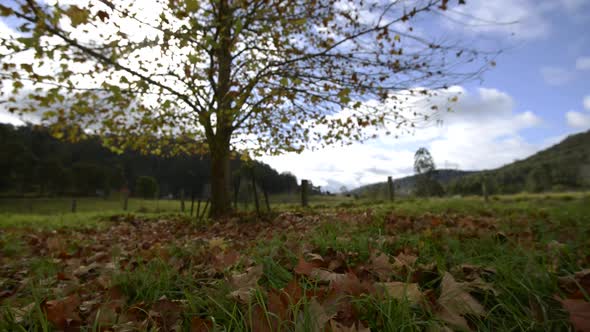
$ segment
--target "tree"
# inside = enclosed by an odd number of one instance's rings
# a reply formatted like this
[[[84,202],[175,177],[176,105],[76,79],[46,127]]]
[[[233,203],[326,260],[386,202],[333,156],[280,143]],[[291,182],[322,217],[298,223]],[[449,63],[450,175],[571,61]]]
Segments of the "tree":
[[[148,176],[141,176],[137,178],[136,187],[136,193],[140,196],[145,199],[153,199],[158,191],[158,184],[155,178]]]
[[[414,158],[414,170],[417,175],[421,175],[426,174],[430,175],[436,168],[434,161],[429,151],[425,148],[421,147],[416,152]]]
[[[248,146],[248,152],[254,154],[300,151],[312,144],[326,145],[367,139],[376,135],[367,128],[388,126],[410,130],[415,123],[430,118],[411,107],[413,98],[431,96],[439,89],[476,77],[491,65],[495,54],[464,47],[449,38],[439,38],[415,32],[410,24],[418,16],[465,4],[465,0],[419,0],[413,1],[355,0],[341,2],[330,0],[243,0],[95,1],[83,1],[70,5],[51,5],[39,0],[15,0],[0,6],[0,14],[19,27],[19,34],[2,38],[3,81],[13,86],[12,94],[5,100],[10,110],[17,112],[43,111],[43,120],[52,125],[55,136],[70,139],[86,137],[88,127],[103,137],[103,143],[116,151],[132,148],[152,153],[209,152],[211,162],[211,214],[218,217],[230,209],[230,178],[229,159],[236,146]],[[34,56],[34,63],[24,63],[18,58],[27,53]],[[180,137],[183,144],[172,145]]]
[[[417,150],[414,159],[414,170],[417,176],[416,183],[416,194],[419,196],[440,196],[444,194],[444,190],[439,182],[433,177],[436,167],[433,159],[430,153],[427,149],[422,147]]]

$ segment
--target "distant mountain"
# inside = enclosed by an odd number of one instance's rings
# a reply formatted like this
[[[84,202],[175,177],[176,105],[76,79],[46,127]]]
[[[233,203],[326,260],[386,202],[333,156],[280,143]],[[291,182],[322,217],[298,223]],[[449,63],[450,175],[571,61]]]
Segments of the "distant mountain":
[[[524,159],[485,172],[486,179],[491,193],[515,193],[525,191],[532,192],[578,190],[590,188],[590,130],[582,133],[569,136],[561,142]],[[468,176],[450,182],[446,190],[451,193],[462,194],[481,194],[482,173]]]
[[[539,152],[525,159],[516,161],[496,169],[481,171],[466,171],[445,169],[436,171],[435,177],[445,188],[447,194],[477,195],[481,194],[483,178],[487,182],[488,191],[492,194],[499,193],[515,193],[525,191],[531,192],[577,190],[590,188],[590,130],[585,132],[569,136],[559,143]],[[387,194],[387,182],[381,182],[360,187],[351,191],[351,193],[366,196],[383,195]],[[416,175],[394,180],[396,192],[403,195],[412,193],[416,180]]]
[[[450,169],[440,169],[433,172],[433,178],[442,184],[443,186],[448,184],[453,180],[477,173],[474,171],[466,171]],[[356,194],[362,196],[370,196],[387,195],[387,182],[380,182],[363,186],[350,191],[351,194]],[[417,175],[413,175],[393,180],[396,194],[401,195],[410,195],[414,189],[417,178]]]

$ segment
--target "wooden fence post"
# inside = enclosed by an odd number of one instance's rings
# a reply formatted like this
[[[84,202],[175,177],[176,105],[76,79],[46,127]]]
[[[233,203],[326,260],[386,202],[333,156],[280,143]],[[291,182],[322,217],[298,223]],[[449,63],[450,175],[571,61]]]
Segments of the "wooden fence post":
[[[254,169],[253,167],[251,170],[251,175],[252,185],[255,203],[256,212],[259,217],[260,215],[260,210],[259,201],[256,183],[256,179]]]
[[[205,216],[207,209],[207,208],[209,204],[209,199],[207,199],[207,201],[205,203],[202,214],[199,216],[198,214],[198,218],[197,221],[200,222]],[[200,199],[199,202],[200,204]]]
[[[193,216],[194,206],[195,197],[194,190],[192,190],[191,193],[191,203],[190,214],[191,218]]]
[[[390,203],[394,201],[394,193],[395,195],[394,188],[394,183],[391,175],[390,177],[389,175],[388,180],[388,189]]]
[[[129,194],[126,190],[124,193],[124,195],[123,210],[126,211],[128,210],[128,204]]]
[[[234,195],[234,208],[237,212],[238,208],[238,199],[241,181],[241,175],[238,174],[234,179],[233,183]]]
[[[71,212],[74,213],[76,212],[77,208],[77,202],[76,198],[74,198],[72,199],[71,208]]]
[[[304,179],[301,182],[301,199],[302,207],[308,207],[309,203],[308,199],[309,181]]]
[[[264,187],[262,188],[265,201],[266,207],[267,207],[267,211],[270,212],[271,210],[268,194],[268,191],[266,190],[266,186],[262,186]]]
[[[196,213],[195,215],[197,218],[198,219],[200,215],[201,201],[200,197],[198,200]]]
[[[181,189],[180,194],[180,209],[183,214],[185,211],[184,193],[184,189]]]
[[[484,197],[485,202],[488,202],[489,200],[488,192],[487,187],[487,177],[484,175],[482,179],[482,194]]]

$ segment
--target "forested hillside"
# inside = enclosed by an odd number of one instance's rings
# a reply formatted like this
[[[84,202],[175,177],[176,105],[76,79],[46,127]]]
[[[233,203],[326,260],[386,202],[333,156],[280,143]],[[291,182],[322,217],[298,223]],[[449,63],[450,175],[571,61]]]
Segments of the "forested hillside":
[[[200,155],[168,157],[145,155],[131,151],[126,151],[121,154],[114,153],[102,146],[99,138],[95,137],[75,143],[64,142],[51,137],[46,129],[32,126],[15,126],[0,123],[0,194],[13,196],[27,195],[62,195],[66,194],[89,195],[103,194],[129,187],[132,194],[136,194],[136,182],[138,178],[147,176],[155,178],[159,188],[159,196],[178,195],[183,190],[187,195],[193,193],[198,196],[207,195],[210,172],[210,163],[207,155]],[[296,179],[291,173],[280,174],[265,163],[254,162],[254,169],[260,186],[264,186],[269,193],[276,193],[296,190],[297,185]],[[244,173],[244,163],[237,159],[231,161],[231,167],[234,178],[240,174],[251,180],[251,172]]]
[[[449,169],[442,169],[440,170],[435,170],[432,175],[434,180],[438,181],[443,186],[454,180],[477,172],[469,171],[465,171]],[[351,194],[355,194],[361,196],[373,197],[386,195],[387,191],[387,182],[381,182],[372,184],[365,185],[351,191]],[[413,193],[418,175],[413,175],[393,180],[394,184],[395,190],[398,195],[409,195]]]
[[[527,158],[490,171],[483,172],[452,181],[447,189],[450,194],[481,194],[481,182],[485,177],[490,193],[504,194],[515,193],[525,191],[532,192],[577,190],[590,187],[590,131],[570,136],[561,142],[549,148],[539,152]]]
[[[508,164],[496,169],[484,171],[436,170],[432,177],[444,187],[446,194],[477,195],[482,194],[482,182],[485,178],[489,194],[508,194],[526,191],[531,192],[578,190],[590,187],[590,131],[570,136],[561,142],[549,148],[539,152],[525,159]],[[387,193],[387,182],[381,182],[360,187],[350,193],[368,197],[383,196]],[[396,192],[402,195],[412,194],[414,190],[417,176],[414,175],[394,180]]]

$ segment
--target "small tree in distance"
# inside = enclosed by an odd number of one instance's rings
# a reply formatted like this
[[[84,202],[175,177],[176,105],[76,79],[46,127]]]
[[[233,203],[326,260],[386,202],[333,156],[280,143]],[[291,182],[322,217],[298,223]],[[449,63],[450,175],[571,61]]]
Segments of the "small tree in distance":
[[[443,194],[444,190],[438,181],[433,177],[436,167],[434,161],[430,153],[427,149],[422,147],[417,150],[414,159],[414,170],[417,176],[415,187],[416,196],[439,196]]]
[[[211,162],[211,215],[220,216],[231,211],[231,179],[229,160],[238,145],[254,155],[299,151],[311,145],[322,146],[368,139],[376,135],[370,129],[387,125],[398,130],[411,130],[416,123],[428,119],[429,115],[411,107],[413,98],[430,96],[440,89],[475,78],[491,65],[496,54],[483,52],[414,27],[415,17],[429,15],[434,19],[453,7],[464,5],[467,1],[429,0],[386,1],[382,0],[273,0],[269,1],[195,0],[146,1],[82,0],[69,4],[33,0],[14,0],[0,4],[0,16],[6,17],[7,25],[18,27],[18,33],[2,37],[0,47],[3,69],[0,84],[14,87],[2,100],[12,112],[41,112],[43,121],[52,125],[54,136],[74,140],[86,136],[88,128],[102,136],[104,144],[119,152],[129,148],[151,153],[209,153]],[[29,56],[33,63],[22,63],[23,55]]]
[[[137,178],[136,187],[136,193],[144,199],[154,199],[156,194],[158,191],[158,184],[155,178],[148,176],[141,176]]]

